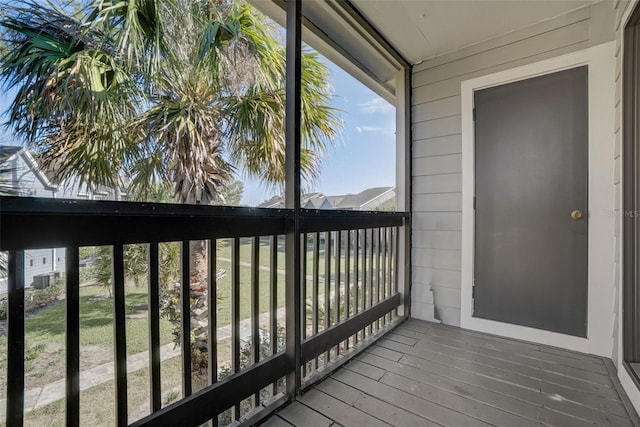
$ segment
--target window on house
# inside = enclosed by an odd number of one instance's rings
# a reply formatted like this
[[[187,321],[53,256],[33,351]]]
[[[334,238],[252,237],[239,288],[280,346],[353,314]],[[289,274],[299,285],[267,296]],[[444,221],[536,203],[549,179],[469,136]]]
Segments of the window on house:
[[[46,258],[43,258],[42,263],[45,264],[46,264]]]
[[[29,263],[30,267],[33,267],[33,260],[30,260]]]

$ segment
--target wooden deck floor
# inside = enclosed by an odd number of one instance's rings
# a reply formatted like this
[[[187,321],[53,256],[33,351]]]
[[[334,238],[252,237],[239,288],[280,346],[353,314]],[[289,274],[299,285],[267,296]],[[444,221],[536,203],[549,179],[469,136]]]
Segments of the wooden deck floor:
[[[263,425],[270,427],[289,426],[429,426],[581,426],[633,426],[638,420],[636,413],[628,413],[603,359],[550,347],[506,339],[416,320],[409,320],[330,377],[315,386],[295,402],[279,411]]]

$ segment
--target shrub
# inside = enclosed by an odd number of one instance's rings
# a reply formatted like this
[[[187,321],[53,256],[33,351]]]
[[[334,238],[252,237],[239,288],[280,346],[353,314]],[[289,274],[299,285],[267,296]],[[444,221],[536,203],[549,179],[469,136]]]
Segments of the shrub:
[[[64,288],[62,279],[56,279],[52,285],[43,289],[28,289],[25,298],[25,313],[29,313],[38,309],[44,307],[57,300],[63,294]]]

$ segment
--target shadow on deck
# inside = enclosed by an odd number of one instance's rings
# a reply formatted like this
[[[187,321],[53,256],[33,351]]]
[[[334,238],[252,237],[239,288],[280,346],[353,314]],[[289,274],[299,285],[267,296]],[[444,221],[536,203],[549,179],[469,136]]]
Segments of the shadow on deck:
[[[372,346],[354,360],[268,419],[264,426],[410,426],[575,426],[595,425],[602,426],[638,426],[639,419],[613,375],[615,369],[609,360],[556,348],[498,337],[416,320],[409,320]]]

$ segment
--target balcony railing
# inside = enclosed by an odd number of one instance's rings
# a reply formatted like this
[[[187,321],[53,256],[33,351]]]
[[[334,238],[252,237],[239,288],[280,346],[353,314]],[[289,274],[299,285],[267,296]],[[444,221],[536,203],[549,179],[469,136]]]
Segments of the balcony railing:
[[[115,424],[145,426],[223,424],[220,414],[227,414],[226,420],[252,423],[336,368],[405,318],[408,306],[407,239],[410,218],[407,213],[300,210],[243,208],[0,197],[0,251],[8,252],[7,386],[6,413],[8,426],[22,426],[25,414],[25,250],[65,247],[65,417],[67,426],[80,426],[80,332],[80,247],[112,246],[113,340],[114,350]],[[124,249],[133,244],[145,246],[148,290],[149,415],[131,422],[128,405],[127,332]],[[163,407],[161,380],[160,330],[161,312],[160,248],[168,242],[178,242],[181,249],[177,307],[179,330],[182,389],[180,400]],[[190,253],[192,241],[206,242],[207,272],[204,322],[192,325],[193,294],[190,279]],[[208,381],[196,388],[192,380],[193,338],[195,328],[206,329]],[[221,323],[217,317],[222,304],[228,304],[229,356],[230,375],[222,377],[219,350]],[[222,258],[229,267],[230,295],[225,299],[218,299],[218,267]],[[300,242],[300,254],[296,258],[284,241],[292,232]],[[282,296],[284,285],[301,287],[298,300]],[[300,328],[286,328],[284,318],[290,318],[299,312]],[[243,292],[250,292],[248,309],[241,306]],[[290,280],[295,271],[300,271],[299,281]],[[300,336],[291,340],[297,329]]]

